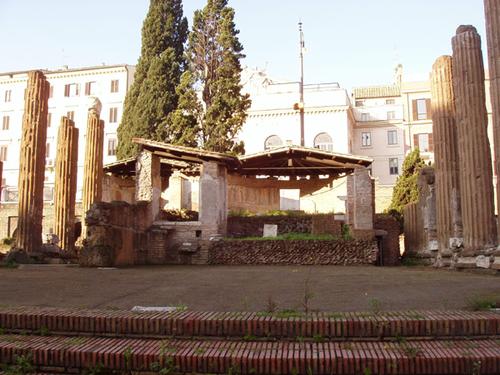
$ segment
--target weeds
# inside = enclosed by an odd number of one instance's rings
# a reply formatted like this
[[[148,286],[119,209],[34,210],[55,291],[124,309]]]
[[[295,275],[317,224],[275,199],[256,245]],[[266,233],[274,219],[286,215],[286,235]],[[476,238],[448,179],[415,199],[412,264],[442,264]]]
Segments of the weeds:
[[[313,341],[317,343],[321,343],[325,341],[325,339],[322,335],[318,334],[315,334],[313,337]]]
[[[28,374],[36,372],[32,363],[32,358],[30,354],[26,355],[16,356],[15,361],[13,365],[3,367],[2,369],[5,375],[21,375]]]
[[[244,342],[245,341],[253,341],[257,340],[257,337],[253,335],[249,334],[246,335],[242,338]]]
[[[278,305],[274,299],[273,300],[272,296],[269,296],[267,300],[266,309],[265,311],[272,314],[273,313],[274,313],[277,311]]]
[[[476,311],[483,311],[495,308],[497,305],[497,299],[491,296],[475,296],[468,299],[466,305],[469,310]]]
[[[375,298],[373,298],[369,300],[369,302],[370,310],[372,311],[374,315],[379,315],[381,311],[382,304],[381,301]]]
[[[311,279],[311,275],[312,269],[310,269],[307,277],[304,283],[304,291],[302,304],[305,314],[308,315],[310,311],[310,303],[313,298],[314,298],[314,294],[311,289],[310,283]]]
[[[41,336],[50,336],[50,334],[51,334],[49,329],[45,326],[41,326],[37,333]]]

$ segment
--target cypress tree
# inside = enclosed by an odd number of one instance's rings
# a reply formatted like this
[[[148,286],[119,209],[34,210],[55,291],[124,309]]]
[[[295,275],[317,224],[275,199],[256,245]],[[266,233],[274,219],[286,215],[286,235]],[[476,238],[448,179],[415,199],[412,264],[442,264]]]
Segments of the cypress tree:
[[[172,114],[177,107],[178,101],[178,95],[176,89],[186,65],[184,54],[184,46],[186,42],[188,33],[188,25],[187,20],[183,15],[182,0],[151,0],[148,13],[143,24],[141,55],[138,62],[134,78],[134,82],[126,96],[122,120],[118,129],[118,138],[117,157],[120,159],[137,155],[137,147],[131,140],[135,137],[142,137],[154,140],[171,142],[173,138],[171,130]]]
[[[401,215],[406,204],[417,202],[419,197],[418,182],[419,171],[425,166],[425,162],[421,158],[419,149],[417,148],[407,155],[403,163],[403,167],[402,174],[398,177],[393,190],[392,200],[388,210],[391,211],[395,211]]]
[[[239,32],[236,28],[234,21],[235,12],[228,4],[228,0],[208,0],[207,5],[201,10],[196,11],[194,15],[193,28],[189,36],[187,56],[191,77],[185,76],[185,85],[191,79],[190,86],[185,86],[180,94],[185,107],[178,113],[174,121],[174,128],[182,128],[182,123],[196,121],[199,131],[199,142],[204,149],[221,152],[244,153],[243,143],[235,140],[244,123],[251,103],[249,96],[241,94],[242,86],[240,82],[242,68],[239,61],[246,56],[242,53],[243,48],[238,38]],[[195,92],[195,88],[201,91],[202,106]]]

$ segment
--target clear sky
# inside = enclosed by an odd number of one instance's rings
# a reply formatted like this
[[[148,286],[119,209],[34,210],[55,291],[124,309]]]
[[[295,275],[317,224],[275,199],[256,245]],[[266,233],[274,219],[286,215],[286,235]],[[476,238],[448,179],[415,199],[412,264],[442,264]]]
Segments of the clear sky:
[[[298,80],[298,37],[297,24],[300,18],[304,24],[306,46],[305,77],[306,83],[337,82],[349,90],[355,86],[388,83],[392,81],[394,65],[403,63],[406,79],[426,79],[434,61],[439,55],[451,53],[451,38],[459,24],[474,24],[485,40],[483,0],[229,0],[230,5],[236,9],[236,22],[247,57],[243,64],[254,67],[266,67],[271,76],[289,80]],[[136,64],[140,51],[141,28],[150,0],[0,0],[1,43],[0,48],[0,72],[40,68],[56,68],[66,65],[73,67],[106,64]],[[184,11],[191,25],[193,11],[204,6],[206,0],[184,0]]]

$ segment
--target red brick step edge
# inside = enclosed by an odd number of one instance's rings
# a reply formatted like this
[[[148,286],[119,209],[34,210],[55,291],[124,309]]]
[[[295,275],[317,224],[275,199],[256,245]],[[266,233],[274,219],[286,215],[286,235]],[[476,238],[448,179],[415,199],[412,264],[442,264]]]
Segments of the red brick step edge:
[[[100,311],[46,308],[19,307],[15,308],[0,308],[0,328],[7,331],[47,331],[53,333],[68,333],[98,335],[156,337],[168,336],[183,337],[242,337],[247,336],[267,338],[307,338],[320,337],[333,339],[350,338],[411,337],[427,337],[496,336],[500,334],[500,314],[493,312],[431,311],[381,313],[377,314],[357,313],[330,314],[324,313],[311,314],[306,317],[281,318],[270,314],[227,312],[204,312],[186,311],[170,313],[139,313],[127,311]]]
[[[67,369],[89,369],[102,368],[121,371],[143,371],[164,369],[175,373],[256,374],[398,374],[496,374],[500,374],[500,342],[493,340],[424,341],[335,343],[291,342],[255,342],[204,340],[173,340],[40,336],[0,335],[0,363],[14,363],[17,356],[26,355],[36,367]]]

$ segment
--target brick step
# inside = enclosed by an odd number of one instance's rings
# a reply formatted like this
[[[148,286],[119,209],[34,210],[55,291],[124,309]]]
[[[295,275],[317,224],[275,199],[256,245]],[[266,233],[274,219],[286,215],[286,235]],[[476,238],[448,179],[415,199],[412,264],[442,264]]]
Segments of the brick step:
[[[144,371],[165,369],[164,373],[261,374],[429,374],[500,374],[500,343],[496,340],[483,339],[471,340],[377,342],[312,343],[308,342],[256,342],[213,340],[98,338],[88,337],[0,335],[0,363],[9,364],[15,363],[17,356],[24,356],[37,368],[43,368],[46,373],[50,367],[68,372],[75,369],[93,371],[100,369],[123,371]]]
[[[7,331],[48,332],[53,333],[122,336],[163,337],[224,337],[287,338],[291,339],[320,337],[332,339],[356,338],[360,339],[392,337],[466,337],[495,336],[500,335],[500,314],[495,312],[436,311],[400,312],[372,314],[354,313],[339,313],[333,314],[323,313],[311,314],[307,316],[271,314],[227,312],[204,312],[186,311],[151,313],[142,313],[127,311],[102,311],[23,307],[0,308],[0,329]]]

